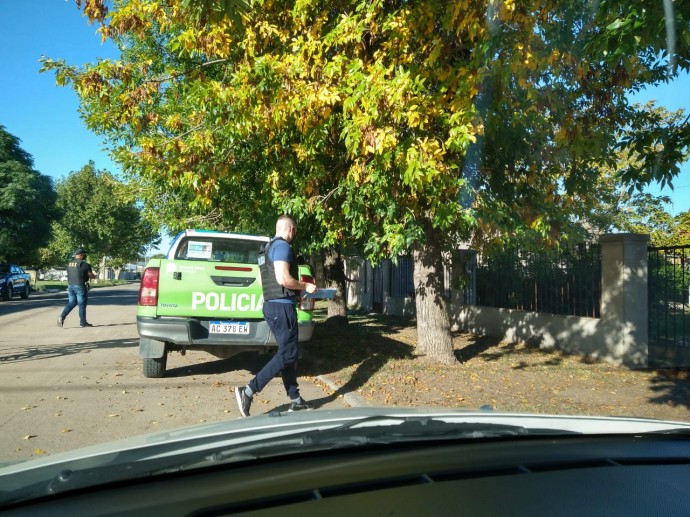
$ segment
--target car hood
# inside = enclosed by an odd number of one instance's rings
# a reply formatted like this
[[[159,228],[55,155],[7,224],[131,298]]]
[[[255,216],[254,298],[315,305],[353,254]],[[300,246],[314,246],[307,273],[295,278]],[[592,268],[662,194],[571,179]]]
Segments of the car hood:
[[[129,438],[17,463],[0,466],[0,477],[3,481],[0,491],[0,505],[51,495],[80,488],[223,463],[252,461],[256,459],[288,454],[304,454],[312,451],[376,443],[376,445],[433,439],[465,439],[515,437],[527,435],[609,435],[659,433],[690,434],[690,423],[633,418],[568,416],[413,408],[369,408],[322,410],[293,413],[272,412],[266,415],[188,427]]]

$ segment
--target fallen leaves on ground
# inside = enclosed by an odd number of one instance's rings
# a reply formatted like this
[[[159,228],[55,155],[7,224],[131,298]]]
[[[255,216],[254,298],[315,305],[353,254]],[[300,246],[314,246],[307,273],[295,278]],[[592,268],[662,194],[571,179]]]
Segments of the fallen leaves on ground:
[[[335,394],[358,393],[371,405],[452,407],[474,409],[489,405],[500,411],[539,413],[646,417],[690,421],[690,370],[632,370],[605,362],[552,350],[546,350],[463,333],[454,333],[454,352],[459,361],[453,365],[444,365],[416,354],[416,325],[402,319],[377,315],[354,315],[346,326],[317,325],[314,337],[305,347],[306,357],[299,365],[300,375],[315,377],[324,374],[338,385]]]

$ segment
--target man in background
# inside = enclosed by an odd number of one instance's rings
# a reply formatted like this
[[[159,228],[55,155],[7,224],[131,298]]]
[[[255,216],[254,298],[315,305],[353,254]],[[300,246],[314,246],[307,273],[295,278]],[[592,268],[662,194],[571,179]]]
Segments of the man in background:
[[[69,261],[67,265],[68,287],[68,302],[57,320],[57,325],[63,328],[64,320],[77,304],[79,308],[79,313],[80,327],[83,328],[93,326],[86,320],[86,310],[88,298],[88,291],[87,282],[91,279],[97,278],[92,269],[91,265],[85,260],[87,254],[84,249],[78,248],[73,255],[73,259]]]

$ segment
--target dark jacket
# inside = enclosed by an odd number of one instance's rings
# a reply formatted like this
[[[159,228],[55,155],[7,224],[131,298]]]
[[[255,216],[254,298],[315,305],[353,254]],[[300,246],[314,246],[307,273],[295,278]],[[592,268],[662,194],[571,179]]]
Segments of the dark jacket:
[[[92,270],[91,265],[84,260],[74,259],[67,263],[68,284],[71,285],[84,284],[89,281],[90,277],[89,274]]]

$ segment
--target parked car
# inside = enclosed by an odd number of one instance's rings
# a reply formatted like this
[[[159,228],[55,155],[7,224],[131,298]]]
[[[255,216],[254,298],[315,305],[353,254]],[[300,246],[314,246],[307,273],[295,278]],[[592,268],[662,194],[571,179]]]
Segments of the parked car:
[[[0,263],[0,298],[6,301],[10,300],[13,296],[18,295],[24,299],[28,298],[31,290],[30,281],[30,275],[24,271],[22,267],[14,264]]]

